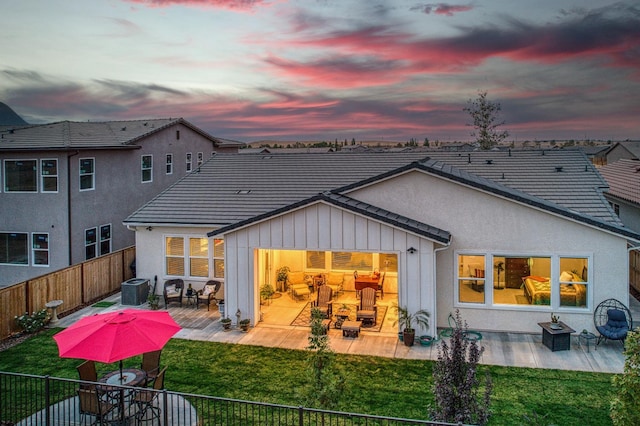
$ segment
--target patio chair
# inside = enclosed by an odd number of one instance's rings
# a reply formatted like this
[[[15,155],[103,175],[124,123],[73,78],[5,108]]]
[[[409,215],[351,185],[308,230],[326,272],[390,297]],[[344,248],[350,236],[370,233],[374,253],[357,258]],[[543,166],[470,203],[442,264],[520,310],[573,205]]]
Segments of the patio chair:
[[[600,334],[596,344],[599,345],[604,340],[619,340],[623,342],[626,338],[628,333],[631,329],[633,321],[630,310],[621,302],[614,298],[602,301],[596,308],[594,312],[594,324],[596,329]]]
[[[76,367],[79,374],[79,379],[83,381],[93,382],[97,382],[97,373],[96,369],[95,362],[91,360],[87,360],[82,363]],[[95,384],[81,383],[80,385],[80,389],[91,389],[95,388]]]
[[[90,416],[94,418],[91,424],[106,424],[108,418],[110,418],[118,406],[107,399],[96,388],[90,389],[78,389],[79,412],[81,416],[83,425],[86,416]]]
[[[361,290],[360,305],[357,307],[356,318],[357,321],[363,321],[363,323],[369,323],[376,326],[377,320],[376,290],[370,287],[366,287]]]
[[[155,351],[143,353],[142,359],[141,368],[146,373],[146,377],[145,386],[149,386],[149,385],[154,383],[159,373],[160,369],[160,359],[162,350]]]
[[[182,298],[184,287],[184,281],[181,279],[171,279],[165,281],[164,285],[163,294],[166,309],[170,303],[179,303],[182,307]]]
[[[309,283],[305,281],[305,274],[302,272],[289,272],[287,279],[288,287],[291,293],[292,299],[296,300],[301,297],[306,296],[307,299],[309,299],[311,293],[309,287]]]
[[[384,272],[378,283],[377,293],[379,292],[381,296],[381,299],[384,299],[384,282],[386,274],[386,272]]]
[[[164,389],[164,380],[167,367],[164,367],[158,374],[153,386],[153,390],[142,390],[135,392],[132,399],[132,403],[137,407],[136,416],[135,416],[138,424],[151,420],[160,419],[160,406],[158,402],[158,398],[163,393],[159,391]]]
[[[223,283],[218,280],[208,280],[202,290],[198,291],[197,293],[196,310],[200,304],[207,304],[207,310],[209,310],[211,303],[216,303],[220,300],[225,296],[219,297],[219,293],[222,289]]]
[[[325,283],[327,285],[332,289],[333,295],[336,299],[343,292],[344,278],[344,273],[333,272],[329,272],[326,276]]]
[[[316,300],[312,302],[312,307],[318,308],[323,314],[324,318],[331,319],[332,315],[332,308],[333,304],[332,297],[332,289],[327,285],[322,285],[318,287],[317,296]]]

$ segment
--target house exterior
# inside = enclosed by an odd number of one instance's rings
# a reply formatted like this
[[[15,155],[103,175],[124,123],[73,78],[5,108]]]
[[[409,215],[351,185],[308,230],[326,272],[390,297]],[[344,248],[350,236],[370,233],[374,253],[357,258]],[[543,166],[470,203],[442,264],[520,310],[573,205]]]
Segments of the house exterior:
[[[610,188],[604,194],[614,210],[624,224],[629,228],[640,233],[640,160],[622,159],[602,167],[599,170]]]
[[[51,272],[134,244],[136,235],[121,224],[124,218],[189,172],[195,169],[216,151],[236,151],[240,143],[216,139],[182,118],[100,122],[74,122],[66,121],[48,124],[16,127],[4,126],[0,131],[0,249],[0,286],[8,285]]]
[[[617,142],[606,151],[606,164],[614,163],[622,159],[636,160],[640,159],[640,141],[625,141],[623,142]]]
[[[593,309],[602,300],[614,296],[628,305],[628,243],[639,244],[640,234],[625,228],[601,194],[607,184],[581,151],[510,151],[440,152],[231,155],[215,155],[202,166],[199,176],[190,175],[124,220],[128,227],[136,229],[139,277],[180,278],[198,288],[209,278],[224,279],[226,314],[238,311],[255,322],[259,319],[259,289],[263,282],[275,283],[275,271],[282,265],[311,274],[332,271],[344,273],[344,289],[354,290],[353,271],[385,270],[385,302],[392,300],[413,312],[424,308],[432,314],[430,334],[436,335],[436,327],[446,327],[449,313],[458,308],[471,328],[483,330],[523,332],[540,331],[537,322],[548,321],[551,313],[558,314],[575,329],[593,329]]]

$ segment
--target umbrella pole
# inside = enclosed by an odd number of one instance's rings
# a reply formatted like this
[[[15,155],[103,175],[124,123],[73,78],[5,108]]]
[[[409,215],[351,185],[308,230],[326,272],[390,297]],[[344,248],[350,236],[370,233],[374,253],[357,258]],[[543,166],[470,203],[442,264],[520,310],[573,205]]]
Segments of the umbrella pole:
[[[121,359],[119,362],[120,377],[120,381],[121,385],[124,379],[123,374],[123,362]]]

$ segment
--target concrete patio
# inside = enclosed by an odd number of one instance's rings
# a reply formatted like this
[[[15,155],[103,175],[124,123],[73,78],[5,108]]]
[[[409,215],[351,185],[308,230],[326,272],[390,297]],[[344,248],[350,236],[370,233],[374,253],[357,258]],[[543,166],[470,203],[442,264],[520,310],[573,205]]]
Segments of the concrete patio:
[[[624,365],[623,347],[620,341],[605,341],[596,348],[593,341],[588,349],[575,333],[571,337],[571,349],[567,351],[552,351],[542,344],[542,334],[483,332],[482,338],[479,342],[485,349],[480,363],[485,364],[518,367],[540,368],[611,373],[622,373]],[[261,322],[247,332],[242,332],[234,326],[231,331],[224,331],[219,319],[220,315],[216,306],[209,311],[204,307],[170,305],[169,310],[173,318],[184,328],[174,337],[184,339],[286,348],[303,350],[308,344],[309,327]],[[426,347],[417,344],[412,347],[406,347],[386,325],[379,333],[363,330],[358,338],[344,338],[340,330],[333,328],[329,329],[330,345],[335,352],[359,355],[370,355],[394,358],[437,360],[437,341]],[[119,293],[104,300],[116,303],[106,308],[88,307],[60,319],[56,326],[67,327],[83,316],[112,311],[131,307],[121,305]],[[631,296],[630,308],[635,319],[640,318],[640,303]],[[147,309],[146,304],[135,308]]]

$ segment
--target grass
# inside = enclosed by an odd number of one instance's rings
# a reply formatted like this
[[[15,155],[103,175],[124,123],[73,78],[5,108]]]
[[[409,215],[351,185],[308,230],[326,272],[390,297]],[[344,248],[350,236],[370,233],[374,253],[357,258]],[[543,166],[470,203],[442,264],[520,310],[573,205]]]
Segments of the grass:
[[[105,301],[100,301],[90,306],[98,308],[104,308],[109,307],[115,304],[117,302]]]
[[[304,351],[177,339],[172,339],[163,350],[161,364],[169,366],[165,384],[168,390],[297,406],[296,390],[303,384],[306,355]],[[480,367],[480,375],[490,371],[494,384],[491,425],[516,425],[531,424],[526,418],[537,419],[536,424],[579,425],[610,425],[609,405],[613,395],[611,387],[611,374],[492,366]],[[432,400],[432,362],[426,361],[337,354],[337,361],[344,373],[347,391],[338,410],[408,418],[428,419],[428,407]],[[48,330],[0,353],[0,371],[8,371],[68,378],[78,378],[76,368],[80,360],[59,358],[56,345],[51,336],[61,330]],[[140,366],[140,356],[123,361],[125,366]],[[99,369],[104,372],[116,369],[117,365],[98,364]]]

